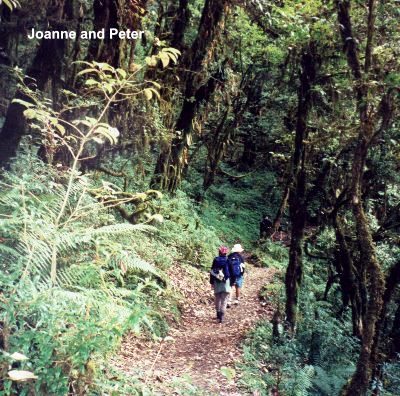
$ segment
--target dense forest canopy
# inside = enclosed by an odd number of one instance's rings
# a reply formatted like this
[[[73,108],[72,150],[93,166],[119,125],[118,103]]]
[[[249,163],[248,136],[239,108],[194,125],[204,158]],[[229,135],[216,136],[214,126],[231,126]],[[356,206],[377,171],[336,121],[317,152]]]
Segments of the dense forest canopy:
[[[126,378],[110,363],[125,335],[165,340],[170,327],[180,319],[180,291],[170,287],[178,267],[200,279],[207,272],[218,245],[242,243],[254,264],[274,269],[274,277],[259,293],[274,309],[273,317],[259,323],[244,339],[237,384],[242,394],[323,395],[399,395],[400,391],[400,139],[399,109],[400,93],[400,6],[398,0],[275,0],[1,0],[0,5],[0,289],[0,394],[9,395],[153,394],[158,387],[142,377]],[[192,389],[190,394],[201,394],[207,389]]]

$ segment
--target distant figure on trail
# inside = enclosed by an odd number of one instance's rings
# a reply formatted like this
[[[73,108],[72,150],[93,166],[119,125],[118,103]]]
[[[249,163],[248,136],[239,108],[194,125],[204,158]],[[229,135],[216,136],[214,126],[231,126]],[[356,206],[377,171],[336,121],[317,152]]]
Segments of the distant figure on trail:
[[[212,267],[210,273],[210,284],[214,291],[215,299],[215,306],[217,315],[217,319],[219,323],[223,322],[224,317],[231,289],[232,282],[229,265],[227,257],[227,254],[229,250],[226,246],[220,246],[219,249],[219,255],[213,259]]]
[[[240,290],[243,285],[243,277],[245,270],[245,265],[244,260],[241,254],[244,250],[241,244],[235,244],[232,249],[228,257],[229,265],[229,269],[231,276],[231,285],[235,287],[235,292],[236,298],[234,302],[235,304],[239,304],[240,298]]]
[[[272,229],[273,223],[269,217],[267,216],[269,215],[264,215],[261,221],[260,222],[260,239],[266,238],[272,234]]]

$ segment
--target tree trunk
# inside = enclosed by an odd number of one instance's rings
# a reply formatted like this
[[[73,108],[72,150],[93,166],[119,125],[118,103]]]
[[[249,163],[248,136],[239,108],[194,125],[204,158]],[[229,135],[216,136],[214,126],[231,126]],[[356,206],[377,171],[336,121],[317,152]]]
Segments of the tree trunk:
[[[27,77],[23,79],[26,85],[43,91],[47,83],[51,78],[57,85],[60,79],[61,69],[64,54],[65,44],[64,40],[49,40],[43,39],[35,56],[30,67],[26,71]],[[0,167],[6,166],[11,158],[14,157],[19,146],[21,139],[25,133],[27,125],[23,113],[26,108],[18,103],[10,103],[6,115],[4,124],[0,134]],[[20,99],[28,102],[32,102],[30,98],[19,89],[15,95],[15,99]]]
[[[93,30],[98,31],[104,28],[106,33],[104,40],[91,40],[90,42],[88,56],[89,60],[95,60],[98,62],[105,62],[115,67],[119,66],[119,38],[116,36],[110,39],[109,32],[110,28],[119,28],[118,17],[118,4],[117,0],[94,0],[93,5],[94,18],[93,25]]]
[[[129,3],[131,8],[128,7],[127,14],[129,17],[125,23],[132,31],[139,31],[143,28],[142,21],[143,17],[146,13],[147,6],[148,0],[140,0],[137,4],[133,3]],[[130,43],[128,62],[128,70],[134,70],[134,59],[135,51],[138,40],[131,40]]]
[[[189,0],[179,0],[179,5],[176,14],[175,20],[172,29],[172,37],[170,42],[172,47],[182,51],[184,44],[184,34],[189,21]]]
[[[262,105],[262,96],[264,85],[267,80],[267,72],[263,71],[256,74],[248,89],[247,102],[247,108],[249,109],[249,113],[253,116],[253,123],[256,123],[260,114],[260,108]],[[257,156],[257,130],[250,129],[244,135],[242,159],[240,159],[239,168],[240,171],[248,171],[253,167],[256,162]]]
[[[219,123],[213,135],[211,141],[207,145],[207,157],[204,172],[203,186],[204,194],[208,189],[214,182],[216,173],[220,162],[223,156],[224,150],[227,143],[231,134],[231,130],[225,125],[229,112],[228,108],[224,113],[222,118]]]
[[[311,43],[308,49],[303,53],[301,61],[302,70],[300,78],[299,99],[297,114],[295,145],[292,166],[292,179],[289,191],[289,211],[291,223],[291,242],[289,254],[289,263],[287,268],[285,280],[286,292],[286,318],[287,324],[291,331],[294,332],[297,319],[297,312],[298,292],[302,277],[302,262],[304,231],[306,220],[306,171],[305,167],[306,161],[306,152],[305,141],[308,135],[307,121],[311,106],[311,92],[313,84],[316,78],[318,66],[318,59],[315,53],[314,45]]]
[[[395,358],[399,353],[400,355],[400,302],[395,313],[394,319],[391,332],[392,346],[390,353],[390,357]]]
[[[336,254],[336,261],[337,263],[336,268],[340,276],[340,282],[342,294],[342,301],[343,303],[342,312],[350,302],[351,305],[352,315],[353,335],[361,339],[363,330],[362,313],[362,300],[359,289],[359,281],[357,278],[357,272],[352,259],[351,254],[344,235],[341,225],[342,220],[335,215],[333,221],[334,230],[335,230],[336,239],[338,246]]]
[[[217,84],[213,81],[209,81],[207,84],[202,83],[202,77],[201,73],[206,62],[210,59],[210,50],[220,30],[220,26],[228,4],[230,0],[206,0],[203,10],[198,32],[190,51],[189,64],[189,71],[186,77],[186,83],[182,108],[179,116],[175,125],[176,136],[172,140],[171,145],[168,149],[161,152],[157,162],[154,175],[151,183],[153,186],[173,192],[177,189],[181,181],[182,174],[187,164],[188,151],[193,139],[192,132],[192,125],[198,108],[203,100],[207,101]],[[156,173],[162,169],[165,170],[163,174]]]
[[[362,184],[365,162],[369,146],[374,135],[375,127],[375,121],[374,112],[370,108],[368,92],[368,74],[371,60],[375,13],[375,0],[368,0],[368,22],[367,41],[364,72],[364,79],[361,69],[357,44],[353,34],[350,13],[350,0],[336,0],[336,5],[338,12],[338,18],[341,28],[341,33],[349,67],[356,81],[355,89],[360,119],[358,140],[354,153],[352,168],[351,196],[360,255],[360,261],[363,265],[365,273],[365,279],[369,279],[367,308],[363,323],[363,333],[361,349],[356,369],[349,384],[344,387],[342,394],[346,396],[361,396],[366,394],[371,374],[371,362],[375,360],[372,353],[374,338],[382,306],[382,298],[384,287],[384,278],[375,251],[375,247],[364,210],[362,199]]]
[[[288,178],[283,191],[282,194],[280,205],[277,211],[270,231],[270,235],[266,236],[269,237],[275,232],[277,232],[280,226],[282,218],[287,206],[289,197],[289,193],[291,184],[291,180]]]
[[[383,296],[382,311],[381,309],[380,318],[377,324],[372,352],[372,361],[371,365],[373,369],[373,377],[377,379],[382,376],[382,370],[380,369],[380,365],[385,358],[390,357],[394,358],[400,351],[400,304],[396,311],[394,320],[392,325],[392,329],[388,338],[385,338],[386,342],[383,347],[381,344],[381,337],[387,330],[388,323],[387,318],[387,312],[394,293],[397,287],[400,283],[400,261],[398,261],[390,270],[385,280],[385,290]]]
[[[252,106],[256,107],[261,97],[262,89],[264,82],[264,73],[257,73],[254,78],[250,78],[251,70],[250,67],[243,75],[240,86],[246,94],[246,99],[243,104],[242,94],[238,93],[234,99],[232,105],[232,109],[228,108],[224,113],[215,131],[210,140],[206,142],[207,148],[207,156],[204,174],[203,188],[205,192],[213,184],[218,168],[219,164],[223,157],[224,150],[229,140],[233,138],[235,131],[241,123],[245,111]],[[233,115],[232,121],[227,121],[230,111]]]

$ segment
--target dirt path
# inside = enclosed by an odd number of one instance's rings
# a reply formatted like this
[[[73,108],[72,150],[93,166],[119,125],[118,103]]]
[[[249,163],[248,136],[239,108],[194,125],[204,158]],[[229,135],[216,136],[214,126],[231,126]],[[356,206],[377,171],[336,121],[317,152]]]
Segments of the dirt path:
[[[170,329],[169,335],[173,340],[161,342],[145,342],[129,335],[123,342],[120,353],[114,364],[128,374],[137,375],[141,372],[143,380],[150,384],[157,384],[161,394],[172,394],[166,390],[171,382],[178,377],[187,376],[191,377],[191,383],[203,389],[205,395],[224,395],[235,396],[244,394],[237,389],[237,378],[229,383],[220,371],[222,366],[233,367],[241,358],[240,342],[247,331],[253,327],[255,323],[262,318],[271,319],[273,308],[267,305],[263,307],[258,298],[258,293],[262,286],[271,280],[274,271],[263,268],[250,267],[247,272],[240,304],[234,305],[227,310],[225,324],[217,324],[213,303],[213,298],[206,273],[197,288],[192,287],[188,289],[188,285],[193,285],[193,275],[179,271],[179,277],[173,275],[176,271],[170,272],[173,285],[181,291],[184,296],[182,322],[175,328]]]

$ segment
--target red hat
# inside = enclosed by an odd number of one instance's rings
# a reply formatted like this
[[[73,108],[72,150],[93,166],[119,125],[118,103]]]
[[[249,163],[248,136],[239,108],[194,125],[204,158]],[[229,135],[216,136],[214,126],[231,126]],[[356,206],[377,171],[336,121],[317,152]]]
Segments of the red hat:
[[[220,246],[218,250],[221,255],[226,255],[228,253],[229,249],[225,246]]]

